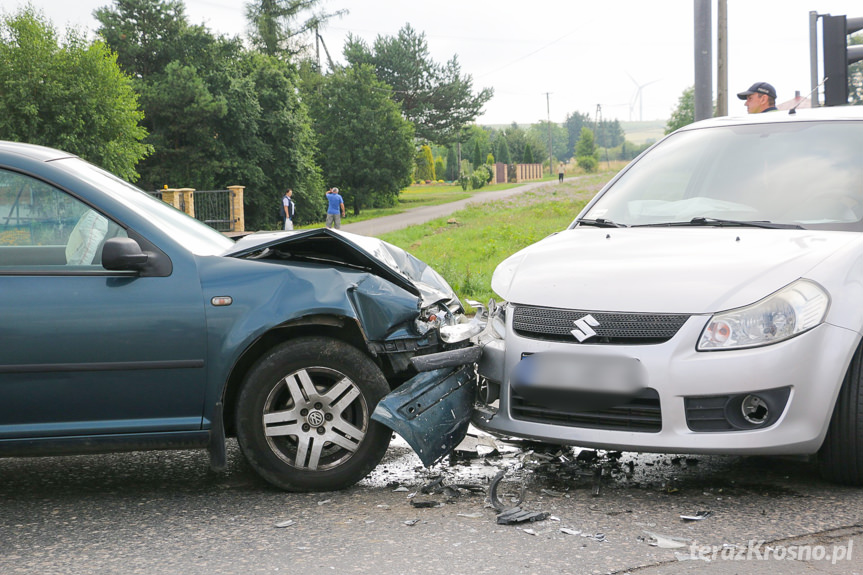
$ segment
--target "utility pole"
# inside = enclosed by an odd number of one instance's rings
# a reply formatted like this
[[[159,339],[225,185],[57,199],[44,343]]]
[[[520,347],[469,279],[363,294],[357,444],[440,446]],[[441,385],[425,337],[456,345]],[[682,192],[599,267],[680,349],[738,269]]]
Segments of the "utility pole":
[[[712,105],[712,60],[711,9],[710,0],[694,0],[694,74],[695,78],[694,93],[694,118],[696,122],[713,116]]]
[[[717,28],[717,107],[716,116],[724,116],[728,115],[728,67],[727,16],[727,0],[718,0],[717,19],[718,19]]]
[[[549,151],[549,172],[550,176],[553,175],[553,168],[552,164],[553,162],[552,131],[550,119],[550,93],[546,91],[547,103],[547,117],[548,129]]]

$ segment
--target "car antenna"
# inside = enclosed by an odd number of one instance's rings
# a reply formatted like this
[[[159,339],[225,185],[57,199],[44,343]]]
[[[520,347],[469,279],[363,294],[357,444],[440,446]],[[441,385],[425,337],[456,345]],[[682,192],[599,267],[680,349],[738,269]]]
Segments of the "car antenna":
[[[830,77],[825,76],[819,84],[814,88],[804,97],[791,108],[789,110],[789,115],[796,115],[796,109],[804,100],[808,98],[822,86],[826,81]]]

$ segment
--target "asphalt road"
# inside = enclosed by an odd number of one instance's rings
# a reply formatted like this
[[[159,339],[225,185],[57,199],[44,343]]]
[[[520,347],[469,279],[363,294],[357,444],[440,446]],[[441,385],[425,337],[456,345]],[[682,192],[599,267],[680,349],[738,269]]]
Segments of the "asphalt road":
[[[341,493],[287,494],[264,485],[249,469],[232,442],[229,452],[229,470],[223,474],[210,473],[203,451],[159,452],[70,457],[0,460],[0,572],[4,574],[168,574],[201,575],[266,573],[473,574],[561,574],[784,573],[863,574],[863,491],[822,482],[813,467],[798,460],[707,456],[683,457],[624,454],[617,458],[601,453],[595,461],[578,461],[578,451],[535,451],[528,445],[499,444],[499,452],[425,469],[410,450],[398,442],[391,447],[384,462],[362,483]],[[500,469],[509,472],[499,490],[507,505],[525,484],[524,509],[552,515],[541,522],[499,526],[485,492],[473,493],[457,484],[485,489]],[[828,558],[808,561],[788,561],[788,553],[808,544]],[[448,492],[423,494],[420,489],[438,475]],[[687,522],[680,515],[711,511],[706,520]],[[603,468],[599,495],[594,495],[596,467]],[[850,545],[851,559],[828,559]],[[410,501],[434,502],[437,507],[417,508]],[[677,540],[682,548],[661,547]]]
[[[342,230],[363,235],[374,236],[419,224],[448,215],[464,208],[470,204],[477,204],[502,200],[529,190],[548,185],[557,185],[558,180],[544,182],[533,182],[505,190],[478,192],[470,198],[440,205],[414,208],[398,214],[342,225]]]

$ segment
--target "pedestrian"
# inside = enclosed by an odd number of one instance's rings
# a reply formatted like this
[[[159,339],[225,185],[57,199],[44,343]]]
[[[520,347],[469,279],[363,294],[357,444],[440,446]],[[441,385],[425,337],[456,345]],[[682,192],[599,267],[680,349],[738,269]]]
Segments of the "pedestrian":
[[[559,177],[559,183],[562,183],[564,179],[565,169],[564,163],[560,162],[559,165],[558,175]]]
[[[295,203],[292,199],[292,189],[288,189],[282,199],[282,206],[280,210],[280,215],[283,220],[283,230],[293,230],[293,222],[295,215],[296,208]]]
[[[337,187],[334,187],[327,191],[326,198],[327,196],[328,206],[326,218],[326,227],[329,228],[335,227],[335,229],[340,229],[341,225],[341,218],[345,216],[345,208],[343,199]]]
[[[776,99],[776,92],[774,88],[771,84],[764,82],[756,82],[747,90],[737,94],[738,98],[745,101],[745,105],[749,114],[753,114],[773,111],[777,110],[775,103]]]

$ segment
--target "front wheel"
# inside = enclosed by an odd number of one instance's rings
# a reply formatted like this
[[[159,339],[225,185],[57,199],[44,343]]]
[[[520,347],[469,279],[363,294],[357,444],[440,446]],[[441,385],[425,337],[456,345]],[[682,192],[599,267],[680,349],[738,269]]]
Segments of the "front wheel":
[[[280,488],[293,491],[327,491],[347,488],[365,476],[382,460],[392,433],[384,426],[371,420],[371,414],[380,399],[390,391],[382,372],[367,355],[342,341],[320,337],[308,337],[289,341],[276,347],[258,361],[246,377],[236,407],[238,443],[249,463],[267,481]]]
[[[863,343],[853,356],[839,394],[825,440],[818,453],[819,469],[823,478],[836,483],[863,487],[863,381]]]

